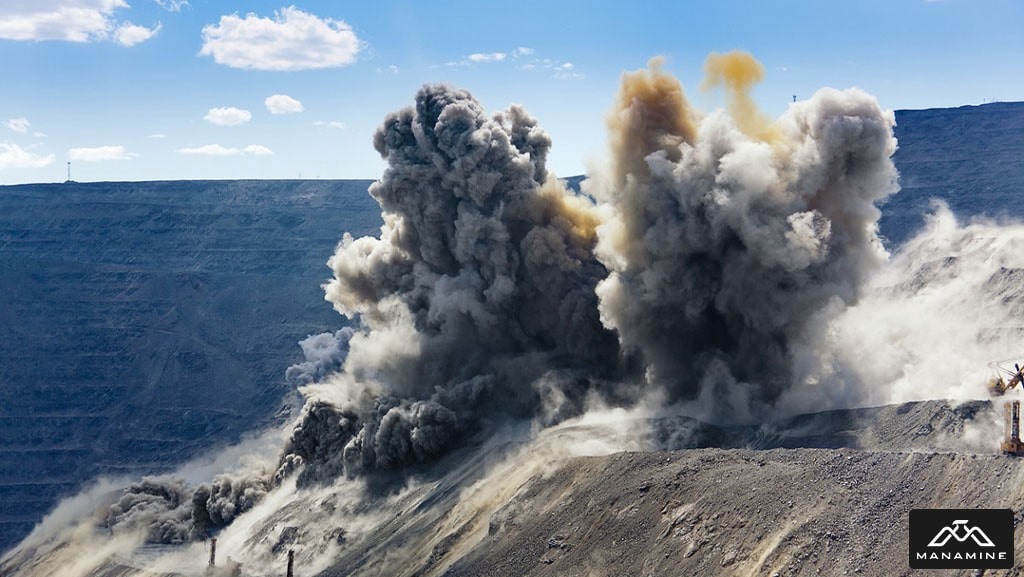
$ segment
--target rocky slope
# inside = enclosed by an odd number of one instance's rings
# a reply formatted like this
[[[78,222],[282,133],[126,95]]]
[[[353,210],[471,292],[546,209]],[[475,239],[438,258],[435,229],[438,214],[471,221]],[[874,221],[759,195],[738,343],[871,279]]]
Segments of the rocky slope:
[[[434,532],[433,546],[389,567],[390,574],[459,577],[496,575],[517,576],[804,575],[908,575],[908,514],[913,508],[1013,508],[1020,522],[1024,498],[1024,461],[996,454],[1001,418],[990,402],[973,402],[953,407],[939,400],[884,407],[806,415],[768,427],[723,432],[737,449],[707,448],[577,457],[535,473],[505,500],[489,509],[485,525],[466,523],[437,534],[443,522],[422,529]],[[418,519],[418,515],[400,515],[369,538],[368,542],[390,544],[398,557],[415,538],[402,528]],[[322,575],[375,575],[378,567],[343,549],[343,561]],[[655,423],[653,438],[673,438],[663,432],[679,427],[678,419]],[[937,574],[974,575],[974,571],[950,571]],[[1016,558],[1024,560],[1024,544],[1017,545]],[[458,515],[453,507],[441,520]],[[1020,567],[1004,574],[1024,574]]]
[[[329,487],[281,490],[264,511],[254,511],[220,535],[218,570],[230,574],[226,556],[241,562],[241,576],[282,575],[288,549],[296,549],[297,576],[526,576],[795,575],[909,575],[907,540],[908,512],[915,508],[1011,508],[1024,520],[1024,461],[996,454],[995,448],[1002,431],[998,407],[985,400],[953,406],[940,400],[881,407],[805,415],[767,426],[725,430],[681,417],[610,416],[566,424],[534,434],[521,430],[460,451],[431,466],[370,482],[341,480]],[[119,550],[104,540],[111,549],[80,575],[112,576],[203,575],[208,552],[201,543],[181,548]],[[45,575],[68,559],[84,558],[74,539],[52,549],[43,541],[0,562],[0,575]],[[976,575],[966,570],[936,574]],[[1020,568],[999,574],[1024,575]],[[706,447],[721,442],[734,448]],[[1024,543],[1015,553],[1024,560]]]
[[[889,576],[913,574],[908,565],[908,514],[914,508],[1011,508],[1019,512],[1024,504],[1024,468],[1019,460],[991,454],[867,451],[843,449],[774,449],[765,451],[700,449],[688,451],[630,454],[574,459],[549,477],[533,481],[497,512],[486,539],[443,574],[453,577],[494,575],[515,576],[711,575],[732,576],[765,575],[854,575]],[[1018,544],[1015,557],[1024,556],[1024,546]],[[1024,574],[1019,567],[1003,574]],[[971,575],[973,570],[948,573]]]

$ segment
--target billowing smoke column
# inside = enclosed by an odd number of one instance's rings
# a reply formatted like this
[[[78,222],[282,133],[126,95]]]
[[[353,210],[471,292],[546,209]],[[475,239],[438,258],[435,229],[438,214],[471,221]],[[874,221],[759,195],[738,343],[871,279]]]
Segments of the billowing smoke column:
[[[389,115],[374,136],[374,146],[390,166],[381,178],[369,191],[380,202],[384,224],[379,238],[345,236],[330,264],[335,277],[326,287],[327,297],[341,313],[360,324],[349,340],[343,375],[334,384],[358,392],[339,400],[310,402],[288,448],[285,470],[306,464],[306,478],[405,465],[430,459],[465,436],[504,418],[533,418],[543,411],[578,412],[586,392],[599,385],[593,378],[611,376],[617,357],[616,337],[600,323],[594,288],[607,272],[592,254],[598,220],[589,201],[569,194],[557,180],[549,179],[545,163],[551,141],[523,109],[515,106],[490,118],[468,92],[443,86],[426,86],[417,94],[415,106]]]
[[[611,273],[597,286],[602,321],[616,332],[626,353],[642,356],[646,382],[666,390],[669,402],[697,399],[701,417],[727,423],[763,417],[784,391],[816,376],[814,346],[830,318],[858,298],[863,281],[886,258],[875,232],[879,211],[873,203],[895,191],[893,115],[881,109],[874,98],[858,90],[821,90],[808,101],[793,104],[774,125],[768,125],[749,99],[750,84],[761,78],[760,65],[744,52],[711,56],[707,66],[710,85],[725,84],[729,90],[731,115],[721,110],[698,121],[676,80],[660,71],[656,60],[651,70],[624,75],[623,89],[609,120],[612,155],[607,171],[597,173],[588,191],[611,207],[612,218],[598,228],[597,256]]]
[[[335,276],[325,287],[327,298],[354,326],[302,341],[307,360],[286,374],[305,396],[305,405],[275,471],[221,476],[189,493],[180,482],[147,480],[130,487],[106,515],[111,529],[145,527],[151,540],[170,542],[199,537],[230,522],[296,471],[299,485],[425,462],[508,420],[529,419],[546,426],[584,411],[592,400],[624,406],[643,398],[686,403],[694,416],[730,424],[767,417],[794,398],[819,400],[854,385],[820,384],[840,374],[858,378],[826,345],[830,324],[861,296],[863,282],[886,258],[876,234],[877,202],[895,190],[893,115],[862,91],[824,89],[771,123],[754,106],[748,90],[763,75],[759,64],[743,52],[710,57],[707,87],[725,86],[730,108],[702,117],[689,106],[679,83],[653,63],[650,70],[627,74],[609,121],[612,158],[584,186],[594,200],[568,192],[544,167],[551,141],[524,110],[516,106],[490,117],[467,91],[428,85],[417,93],[414,106],[389,115],[374,136],[374,146],[390,166],[369,191],[380,204],[384,223],[379,237],[354,238],[346,234],[329,263]]]
[[[601,203],[597,208],[548,179],[544,163],[551,142],[524,111],[516,106],[490,119],[468,92],[432,85],[417,94],[416,106],[388,116],[373,142],[390,167],[369,192],[381,203],[384,224],[379,238],[345,238],[330,263],[336,275],[326,287],[328,301],[361,327],[350,336],[343,374],[334,379],[335,399],[315,387],[282,463],[282,474],[305,465],[305,479],[426,461],[489,423],[509,417],[558,419],[579,410],[586,394],[617,395],[611,402],[629,402],[645,392],[665,391],[667,402],[696,401],[700,416],[719,422],[739,422],[766,416],[784,392],[821,377],[817,347],[829,320],[858,299],[863,281],[886,257],[876,234],[877,202],[895,190],[893,115],[862,91],[823,90],[789,109],[774,125],[755,107],[748,91],[764,74],[752,56],[738,52],[708,58],[706,86],[725,86],[730,108],[702,118],[689,107],[680,84],[653,64],[652,70],[627,74],[609,122],[612,155],[607,170],[597,170],[586,190]]]

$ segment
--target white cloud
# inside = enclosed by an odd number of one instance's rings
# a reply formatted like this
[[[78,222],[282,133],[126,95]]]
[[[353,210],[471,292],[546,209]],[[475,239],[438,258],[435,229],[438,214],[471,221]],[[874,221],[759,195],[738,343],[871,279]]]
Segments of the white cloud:
[[[344,129],[346,125],[342,122],[338,121],[330,121],[318,120],[314,122],[313,121],[313,125],[319,127],[325,127],[339,129]]]
[[[236,14],[221,16],[218,24],[205,26],[202,31],[203,45],[199,55],[211,55],[217,63],[239,69],[284,71],[340,67],[353,63],[362,45],[349,25],[343,21],[329,18],[322,19],[292,6],[275,12],[273,20],[249,13],[243,19]]]
[[[287,95],[281,94],[275,94],[265,99],[265,105],[268,111],[274,114],[289,114],[302,112],[304,108],[301,102]]]
[[[5,125],[11,130],[18,133],[26,133],[31,125],[31,124],[27,119],[23,118],[13,118],[6,121]]]
[[[491,53],[474,53],[464,57],[461,60],[446,62],[444,66],[451,67],[466,67],[474,64],[500,62],[506,60],[507,54],[503,52],[493,52]]]
[[[73,148],[69,149],[69,158],[73,161],[96,162],[119,160],[131,160],[139,155],[127,152],[124,146],[118,145],[109,145],[111,146],[87,147]]]
[[[167,137],[167,135],[162,133],[153,133],[155,134],[151,134],[146,138],[155,139],[163,139]]]
[[[122,46],[129,47],[139,44],[148,40],[157,34],[163,26],[158,22],[155,27],[151,29],[128,22],[123,22],[117,29],[114,34],[115,41]]]
[[[495,52],[493,53],[477,53],[471,54],[466,58],[471,62],[499,62],[505,60],[507,54],[500,52]]]
[[[233,147],[226,147],[219,144],[209,144],[197,147],[189,147],[178,149],[177,152],[182,154],[189,155],[222,156],[236,156],[244,153],[259,156],[272,155],[273,151],[266,146],[253,144],[248,146],[241,150]]]
[[[393,74],[397,74],[399,73],[399,69],[397,65],[392,64],[388,66],[388,71],[392,73]]]
[[[41,168],[49,165],[53,163],[55,159],[54,154],[44,155],[37,154],[21,148],[17,145],[12,143],[0,142],[0,169],[13,168]]]
[[[273,151],[266,146],[258,145],[249,145],[244,148],[244,153],[260,156],[273,155]]]
[[[57,40],[75,42],[87,42],[107,39],[115,28],[113,14],[115,10],[128,7],[126,0],[15,0],[13,1],[0,1],[0,38],[15,40]]]
[[[47,134],[40,131],[36,131],[33,133],[33,137],[38,138],[43,138],[47,137]]]
[[[190,7],[189,0],[153,0],[157,5],[166,10],[172,12],[180,12],[183,7]]]
[[[534,58],[527,62],[519,65],[519,69],[526,71],[542,68],[551,71],[552,77],[562,80],[575,79],[580,79],[586,76],[582,73],[578,72],[575,65],[571,62],[564,62],[550,58]],[[523,54],[533,54],[532,48],[529,52]]]
[[[573,79],[579,79],[584,78],[584,74],[564,70],[560,70],[554,73],[554,78],[562,80]]]
[[[247,123],[251,120],[252,116],[251,112],[233,107],[221,107],[219,108],[211,108],[203,118],[212,124],[219,126],[235,126]]]
[[[178,149],[177,152],[188,155],[226,156],[238,155],[241,151],[236,148],[231,148],[225,147],[219,144],[210,144],[197,147],[189,147]]]
[[[528,56],[534,54],[534,49],[527,47],[518,47],[512,51],[513,57],[516,58],[523,56]]]

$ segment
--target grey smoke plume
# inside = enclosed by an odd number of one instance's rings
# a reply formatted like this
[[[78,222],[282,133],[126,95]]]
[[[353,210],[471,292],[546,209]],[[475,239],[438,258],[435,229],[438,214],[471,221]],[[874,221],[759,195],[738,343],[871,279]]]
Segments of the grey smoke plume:
[[[729,89],[729,110],[702,116],[689,107],[679,82],[657,68],[626,75],[609,122],[612,158],[584,188],[599,204],[567,191],[544,167],[551,140],[519,106],[489,117],[469,92],[429,85],[417,93],[414,106],[387,116],[373,143],[390,167],[369,191],[380,204],[384,224],[378,237],[353,238],[346,234],[329,263],[335,276],[325,287],[328,299],[354,326],[302,341],[306,360],[286,374],[307,400],[275,470],[219,477],[192,490],[176,479],[146,479],[129,487],[105,513],[106,525],[122,539],[143,528],[149,540],[172,543],[199,538],[238,519],[272,490],[295,491],[284,479],[299,471],[298,485],[428,461],[509,419],[530,419],[547,426],[583,412],[594,398],[610,406],[629,405],[652,392],[665,403],[687,402],[702,419],[731,424],[770,415],[779,404],[826,396],[803,393],[813,383],[838,378],[875,382],[906,369],[905,354],[872,366],[882,377],[851,369],[861,361],[836,354],[837,349],[877,355],[879,340],[862,338],[878,318],[853,305],[862,297],[864,281],[886,258],[875,232],[876,202],[895,190],[893,116],[862,91],[822,90],[771,124],[753,106],[747,91],[760,76],[759,64],[743,54],[716,55],[707,66],[712,83]],[[510,476],[533,474],[570,451],[506,462],[501,472]],[[712,444],[726,436],[681,420],[687,441]],[[1016,280],[1017,273],[979,268],[993,291]],[[888,348],[895,352],[919,351],[926,334],[899,331],[915,338]],[[974,241],[954,235],[952,245],[967,253]],[[985,259],[973,254],[948,279],[962,278],[963,265]],[[512,494],[500,492],[478,498],[498,503]],[[321,503],[293,512],[305,519]],[[607,442],[608,451],[641,446]],[[272,523],[259,531],[280,536]],[[903,302],[922,307],[914,293]],[[945,360],[928,357],[927,368]],[[473,488],[489,494],[488,482]]]
[[[416,105],[386,117],[373,142],[390,167],[369,192],[380,202],[384,223],[379,238],[345,236],[330,264],[335,278],[325,286],[329,302],[360,326],[348,340],[349,350],[332,399],[321,386],[308,389],[308,405],[287,449],[280,475],[307,464],[301,480],[423,462],[497,419],[538,417],[549,423],[578,413],[590,393],[614,403],[627,403],[648,391],[665,391],[666,402],[693,401],[700,417],[718,422],[742,422],[766,417],[783,394],[821,376],[815,345],[833,317],[858,299],[864,281],[886,258],[875,229],[879,211],[873,204],[895,191],[893,116],[863,91],[822,90],[806,102],[796,103],[773,125],[754,107],[748,90],[762,75],[759,63],[739,52],[709,57],[708,77],[729,89],[730,107],[703,118],[689,107],[680,83],[657,68],[627,75],[609,123],[612,152],[607,170],[597,170],[585,189],[601,203],[596,207],[548,178],[544,163],[551,141],[519,106],[489,118],[467,91],[428,85],[417,94]]]
[[[890,157],[897,147],[892,134],[894,116],[863,91],[823,89],[807,101],[793,104],[774,125],[766,125],[744,94],[759,77],[760,65],[744,52],[709,57],[709,69],[731,89],[732,115],[721,110],[697,121],[677,81],[654,65],[651,70],[624,75],[622,92],[609,119],[612,158],[607,171],[599,171],[586,189],[611,208],[612,218],[598,228],[597,256],[611,273],[597,286],[602,321],[617,333],[625,352],[642,357],[646,382],[667,391],[669,402],[697,400],[701,418],[728,423],[763,417],[783,392],[815,376],[814,346],[832,317],[859,298],[864,281],[886,258],[875,230],[880,211],[873,204],[896,190],[896,172]]]
[[[210,484],[201,484],[191,495],[191,518],[193,525],[193,531],[197,534],[205,533],[228,525],[239,515],[253,508],[266,495],[271,487],[265,473],[234,476],[228,475],[217,475]]]
[[[389,165],[381,180],[369,188],[380,204],[384,223],[379,238],[345,236],[330,262],[335,278],[324,288],[337,310],[360,325],[350,339],[343,377],[357,384],[361,393],[337,402],[312,399],[291,441],[284,464],[289,468],[300,462],[310,465],[308,476],[394,467],[430,459],[459,439],[496,420],[535,416],[545,398],[534,384],[541,382],[581,392],[599,385],[594,378],[609,376],[618,356],[614,335],[600,324],[594,287],[607,272],[593,255],[597,217],[590,202],[567,192],[557,180],[549,179],[545,163],[551,141],[522,108],[515,106],[490,118],[468,92],[443,86],[426,86],[417,94],[415,106],[389,115],[374,136],[374,146]],[[580,402],[582,393],[562,396],[569,402]]]
[[[106,513],[106,525],[112,532],[133,531],[145,527],[147,534],[147,541],[158,543],[178,544],[190,540],[192,534],[190,494],[182,479],[146,477],[125,489],[115,503],[109,506]]]
[[[105,524],[114,534],[146,529],[146,541],[154,543],[177,544],[206,537],[213,531],[228,525],[239,515],[255,506],[266,494],[271,485],[266,472],[254,472],[249,474],[229,475],[217,475],[210,484],[204,483],[192,491],[182,479],[167,477],[146,477],[124,489],[118,499],[106,509]]]
[[[286,380],[293,385],[298,386],[305,385],[320,381],[332,373],[340,371],[348,351],[348,343],[355,331],[348,326],[333,333],[323,333],[310,336],[299,342],[299,344],[307,361],[289,367],[286,371]]]

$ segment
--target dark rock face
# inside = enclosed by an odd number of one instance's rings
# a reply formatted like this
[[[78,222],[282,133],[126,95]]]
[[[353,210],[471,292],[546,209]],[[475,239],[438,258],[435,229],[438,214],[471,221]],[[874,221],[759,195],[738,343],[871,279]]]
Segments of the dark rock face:
[[[957,216],[964,218],[981,214],[992,217],[1020,217],[1018,208],[1012,199],[1019,197],[1024,176],[1024,102],[1009,102],[946,109],[908,110],[896,111],[895,135],[900,146],[893,158],[900,173],[901,191],[881,207],[880,231],[890,249],[902,243],[924,224],[922,216],[928,209],[931,199],[944,199]]]
[[[319,285],[330,276],[325,264],[344,229],[365,235],[379,226],[379,209],[365,191],[370,181],[182,181],[178,182],[100,183],[0,187],[0,320],[5,331],[0,343],[0,551],[18,541],[58,500],[98,474],[144,474],[164,471],[201,451],[228,442],[272,419],[288,389],[284,369],[303,357],[298,342],[309,335],[339,328],[343,321],[324,300]]]

